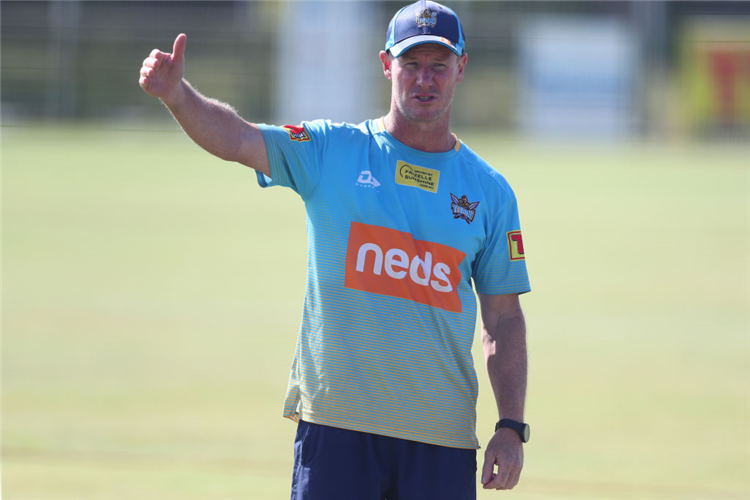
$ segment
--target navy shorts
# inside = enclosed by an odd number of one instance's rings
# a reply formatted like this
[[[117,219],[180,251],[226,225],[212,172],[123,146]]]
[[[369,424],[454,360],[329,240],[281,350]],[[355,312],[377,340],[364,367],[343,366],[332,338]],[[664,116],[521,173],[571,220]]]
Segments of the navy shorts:
[[[294,448],[294,465],[291,500],[476,500],[476,450],[451,448],[372,434],[336,428],[300,421],[298,426]]]

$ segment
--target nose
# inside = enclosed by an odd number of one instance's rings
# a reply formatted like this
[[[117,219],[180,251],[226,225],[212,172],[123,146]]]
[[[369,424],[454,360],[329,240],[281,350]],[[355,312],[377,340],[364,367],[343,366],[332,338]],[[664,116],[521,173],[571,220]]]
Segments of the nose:
[[[431,86],[433,79],[433,74],[432,70],[428,65],[424,65],[419,71],[417,75],[417,84],[421,86]]]

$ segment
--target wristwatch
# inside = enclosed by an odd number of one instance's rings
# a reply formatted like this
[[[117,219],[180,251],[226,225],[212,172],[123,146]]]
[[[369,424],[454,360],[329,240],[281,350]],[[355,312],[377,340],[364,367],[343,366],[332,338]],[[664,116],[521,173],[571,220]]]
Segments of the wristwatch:
[[[528,424],[509,419],[502,419],[496,423],[495,428],[495,432],[501,428],[509,428],[517,432],[520,438],[523,443],[527,443],[530,438],[530,427]]]

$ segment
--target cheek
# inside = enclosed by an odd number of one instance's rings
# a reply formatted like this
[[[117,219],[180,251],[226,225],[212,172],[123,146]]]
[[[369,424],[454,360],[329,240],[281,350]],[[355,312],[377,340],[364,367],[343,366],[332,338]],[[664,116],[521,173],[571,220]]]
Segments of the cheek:
[[[441,88],[445,89],[446,92],[452,92],[457,84],[460,80],[460,75],[456,72],[452,72],[446,75],[440,79],[440,84]]]
[[[398,89],[402,92],[405,92],[409,87],[409,83],[407,78],[406,78],[402,75],[398,76],[400,77],[393,79],[394,83]]]

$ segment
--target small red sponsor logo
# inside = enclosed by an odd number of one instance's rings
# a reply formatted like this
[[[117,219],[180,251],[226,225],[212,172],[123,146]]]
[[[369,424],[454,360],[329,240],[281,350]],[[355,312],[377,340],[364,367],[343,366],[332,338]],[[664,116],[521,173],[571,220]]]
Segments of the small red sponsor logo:
[[[461,312],[462,308],[461,300],[457,290],[461,277],[459,265],[466,255],[462,252],[444,244],[414,239],[410,233],[374,225],[352,222],[350,229],[345,268],[345,287],[378,294],[402,298],[452,312]]]
[[[520,229],[515,231],[511,231],[507,233],[510,261],[525,260],[524,247],[521,233]]]
[[[284,125],[284,127],[288,132],[291,140],[295,141],[302,142],[310,141],[311,139],[307,133],[303,126]]]

